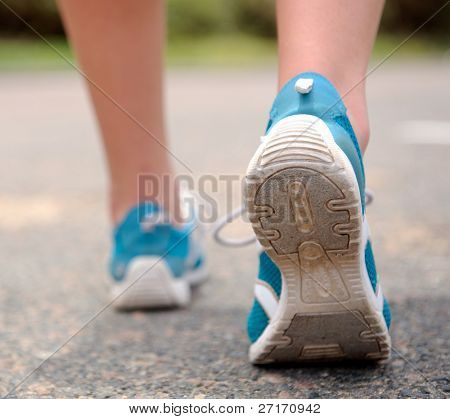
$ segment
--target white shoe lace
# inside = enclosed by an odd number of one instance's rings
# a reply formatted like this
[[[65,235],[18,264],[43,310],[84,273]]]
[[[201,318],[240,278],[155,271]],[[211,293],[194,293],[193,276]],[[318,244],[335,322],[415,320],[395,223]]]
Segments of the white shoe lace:
[[[241,206],[227,214],[223,217],[218,220],[211,228],[213,236],[216,242],[224,246],[233,247],[241,247],[249,245],[256,241],[256,237],[253,235],[242,239],[236,238],[227,238],[221,236],[221,232],[226,225],[239,217],[244,214],[246,210],[245,206]],[[374,195],[372,191],[366,189],[365,196],[365,202],[366,206],[370,205],[374,199]]]

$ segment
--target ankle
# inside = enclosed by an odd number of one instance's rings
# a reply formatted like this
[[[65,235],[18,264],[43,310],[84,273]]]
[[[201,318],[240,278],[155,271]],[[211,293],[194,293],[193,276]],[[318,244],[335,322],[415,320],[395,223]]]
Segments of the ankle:
[[[370,136],[370,127],[367,106],[365,83],[363,82],[357,83],[363,77],[354,75],[348,79],[343,77],[330,80],[334,83],[347,109],[347,115],[353,128],[361,150],[362,154],[364,154],[368,144]]]
[[[121,222],[131,209],[143,202],[152,202],[157,204],[160,208],[164,209],[164,212],[169,215],[169,219],[172,224],[177,225],[180,223],[180,208],[179,197],[174,185],[170,185],[168,190],[164,194],[148,195],[138,193],[134,188],[130,188],[123,190],[117,187],[112,186],[110,196],[110,215],[113,227],[117,225]]]
[[[336,74],[330,76],[330,80],[334,84],[340,95],[347,109],[347,115],[353,128],[361,150],[361,153],[364,154],[368,144],[370,136],[370,128],[367,107],[365,84],[362,80],[364,75],[356,74],[344,74],[340,75]]]
[[[118,225],[124,218],[130,210],[132,208],[138,204],[139,202],[136,195],[132,196],[117,193],[116,191],[112,190],[110,196],[110,216],[113,227],[114,226]]]
[[[348,116],[353,128],[361,150],[361,153],[364,154],[367,148],[369,142],[370,134],[370,128],[368,116],[366,107],[364,102],[364,106],[352,106],[352,104],[347,105],[347,110]]]

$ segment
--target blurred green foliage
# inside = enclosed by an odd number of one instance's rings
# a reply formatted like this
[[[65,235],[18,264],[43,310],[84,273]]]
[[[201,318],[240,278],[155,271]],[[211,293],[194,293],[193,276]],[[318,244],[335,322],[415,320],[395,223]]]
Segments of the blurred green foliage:
[[[276,34],[274,0],[168,0],[169,40],[165,59],[169,65],[203,65],[238,66],[267,64],[276,62]],[[0,2],[0,71],[35,70],[43,70],[71,68],[65,61],[44,43],[16,16]],[[399,45],[406,35],[416,29],[445,2],[441,0],[388,0],[382,22],[382,31],[375,45],[373,57],[383,57]],[[63,29],[54,0],[1,0],[12,7],[16,13],[42,34],[65,56],[73,60],[73,54],[63,36]],[[429,56],[440,54],[449,49],[450,5],[447,9],[434,18],[396,53],[396,57]]]
[[[381,24],[381,31],[392,33],[410,33],[414,31],[436,12],[442,8],[442,10],[420,29],[421,34],[432,35],[449,38],[450,34],[450,5],[447,0],[386,0],[386,4]]]
[[[274,0],[230,0],[229,2],[233,18],[236,25],[237,29],[241,31],[258,35],[265,37],[276,37],[275,11]]]
[[[226,0],[169,0],[167,9],[168,19],[169,36],[173,38],[177,36],[201,36],[216,33],[228,32],[233,30],[232,16]]]
[[[0,33],[3,35],[15,35],[34,36],[30,30],[15,14],[17,14],[31,26],[43,34],[48,35],[63,34],[63,27],[54,0],[41,0],[37,1],[29,0],[3,0],[0,4]],[[8,5],[13,11],[13,12],[7,7]]]
[[[276,33],[274,4],[274,0],[168,0],[169,35],[171,38],[181,36],[200,36],[212,34],[221,34],[233,32],[241,32],[266,37],[275,37]],[[445,4],[448,0],[387,0],[381,27],[382,31],[393,33],[407,33],[413,31],[438,9]],[[19,15],[40,32],[46,35],[61,35],[63,30],[54,0],[2,0],[8,5]],[[7,35],[31,35],[30,30],[6,7],[0,3],[0,34]],[[450,20],[450,5],[438,15],[425,25],[421,32],[428,35],[449,36]]]

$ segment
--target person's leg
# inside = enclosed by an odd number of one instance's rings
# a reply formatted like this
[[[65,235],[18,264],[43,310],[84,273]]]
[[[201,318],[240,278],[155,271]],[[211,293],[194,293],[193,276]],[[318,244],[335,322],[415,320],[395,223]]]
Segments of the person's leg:
[[[150,173],[157,176],[171,173],[170,159],[167,152],[146,130],[152,133],[162,144],[166,144],[163,116],[163,57],[165,30],[165,6],[163,0],[114,0],[97,0],[90,2],[81,2],[77,0],[59,0],[59,4],[66,28],[82,69],[86,76],[100,127],[107,158],[110,177],[111,209],[113,224],[117,223],[131,207],[146,198],[144,190],[138,191],[138,176],[142,173]],[[166,195],[154,197],[159,201],[168,201],[169,191]],[[111,97],[113,101],[100,92],[94,84]],[[169,202],[159,202],[168,207]],[[132,119],[122,109],[134,117]]]
[[[111,212],[114,229],[110,267],[110,273],[113,280],[112,293],[114,307],[127,309],[184,306],[190,301],[190,290],[193,283],[197,284],[206,279],[202,253],[192,234],[193,230],[191,223],[184,224],[177,217],[173,217],[174,225],[161,216],[163,209],[174,216],[178,215],[178,203],[173,190],[175,186],[168,152],[166,146],[163,116],[163,52],[165,29],[164,0],[98,0],[87,2],[76,0],[59,0],[59,5],[71,40],[83,72],[85,73],[99,123],[108,163],[111,187]],[[150,191],[138,187],[139,174],[149,174],[160,183]]]
[[[367,144],[369,134],[364,87],[363,81],[383,4],[382,0],[277,0],[279,43],[279,77],[280,89],[273,103],[263,141],[250,161],[246,177],[245,192],[248,216],[262,248],[253,305],[248,318],[248,335],[251,343],[249,353],[252,362],[257,363],[342,359],[383,360],[390,356],[390,311],[379,284],[365,212],[365,178],[361,151]],[[343,101],[349,110],[350,122]]]
[[[278,0],[277,7],[278,40],[279,50],[279,84],[280,88],[291,78],[302,72],[311,71],[323,74],[335,85],[342,96],[364,78],[384,3],[384,0]],[[366,106],[365,85],[363,81],[347,95],[343,99],[348,109],[350,119],[355,130],[362,150],[366,148],[369,138],[369,125]]]

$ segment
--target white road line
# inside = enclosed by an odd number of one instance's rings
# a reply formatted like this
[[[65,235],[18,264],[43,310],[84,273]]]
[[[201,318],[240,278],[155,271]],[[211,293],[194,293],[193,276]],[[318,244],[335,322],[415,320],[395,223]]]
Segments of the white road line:
[[[404,121],[399,123],[395,129],[395,132],[399,141],[405,144],[418,145],[439,145],[450,146],[450,121],[440,120],[411,120],[409,121]]]

